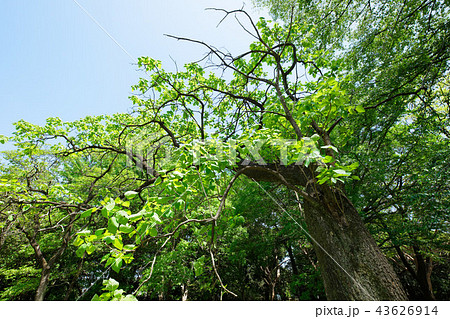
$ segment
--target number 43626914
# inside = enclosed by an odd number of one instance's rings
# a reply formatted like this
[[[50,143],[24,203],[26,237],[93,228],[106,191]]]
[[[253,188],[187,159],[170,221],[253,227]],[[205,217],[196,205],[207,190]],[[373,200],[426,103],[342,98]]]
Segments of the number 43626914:
[[[438,311],[437,306],[432,307],[432,308],[428,306],[407,306],[409,307],[403,306],[379,306],[376,310],[376,312],[380,315],[402,315],[400,316],[409,315],[419,315],[417,316],[424,315],[437,315]]]

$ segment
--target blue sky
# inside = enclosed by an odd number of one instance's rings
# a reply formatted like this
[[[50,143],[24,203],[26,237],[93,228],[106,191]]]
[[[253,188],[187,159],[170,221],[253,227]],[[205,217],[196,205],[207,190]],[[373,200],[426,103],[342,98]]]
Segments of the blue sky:
[[[22,119],[37,124],[43,124],[47,117],[58,116],[67,122],[88,115],[109,114],[128,111],[131,106],[129,99],[131,85],[136,84],[140,75],[131,58],[72,0],[2,0],[0,15],[0,40],[2,44],[0,51],[0,134],[8,136],[15,130],[12,123]],[[129,0],[75,0],[91,14],[112,37],[133,57],[148,56],[161,60],[167,69],[174,70],[173,58],[180,67],[187,62],[198,60],[206,52],[205,48],[165,37],[164,33],[198,39],[238,54],[247,48],[252,39],[236,22],[232,17],[216,28],[223,14],[204,10],[209,7],[236,9],[242,7],[243,0],[146,0]],[[248,0],[245,9],[255,18],[266,13],[253,8]]]

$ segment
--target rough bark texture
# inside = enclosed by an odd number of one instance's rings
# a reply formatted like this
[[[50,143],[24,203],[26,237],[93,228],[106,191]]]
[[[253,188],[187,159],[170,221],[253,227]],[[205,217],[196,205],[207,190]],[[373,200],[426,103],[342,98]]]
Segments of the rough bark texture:
[[[317,256],[328,300],[407,300],[407,296],[393,268],[381,251],[363,223],[358,213],[341,189],[317,184],[314,179],[314,168],[310,169],[299,166],[293,166],[287,167],[275,165],[258,166],[252,162],[253,168],[245,171],[246,175],[257,181],[282,182],[288,186],[299,185],[308,195],[309,199],[304,201],[304,211],[305,219]],[[284,177],[281,181],[279,176]]]
[[[341,197],[343,210],[333,215],[325,204],[321,207],[305,202],[304,207],[305,218],[309,233],[317,242],[313,243],[318,259],[327,297],[330,300],[407,300],[406,294],[398,278],[391,265],[381,251],[363,223],[357,212],[351,204],[345,197]]]

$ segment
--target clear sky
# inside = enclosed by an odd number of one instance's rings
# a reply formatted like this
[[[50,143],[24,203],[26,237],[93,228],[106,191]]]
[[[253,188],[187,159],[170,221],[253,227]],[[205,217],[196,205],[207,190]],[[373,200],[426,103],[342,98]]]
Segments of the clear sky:
[[[170,70],[174,70],[173,58],[180,68],[186,62],[198,60],[206,52],[205,48],[165,37],[164,33],[199,39],[238,54],[247,48],[252,39],[231,17],[217,28],[216,26],[222,17],[222,13],[204,10],[209,7],[236,9],[243,7],[243,0],[94,0],[38,0],[2,0],[0,15],[0,134],[10,136],[14,129],[12,123],[22,119],[37,124],[44,124],[46,117],[57,116],[68,122],[88,115],[109,114],[128,111],[132,104],[128,99],[132,85],[137,83],[140,73],[130,57],[149,56],[163,61],[163,66]],[[77,1],[127,52],[126,54],[76,3]],[[267,14],[253,8],[249,0],[244,8],[254,17]],[[0,145],[0,150],[7,148]]]

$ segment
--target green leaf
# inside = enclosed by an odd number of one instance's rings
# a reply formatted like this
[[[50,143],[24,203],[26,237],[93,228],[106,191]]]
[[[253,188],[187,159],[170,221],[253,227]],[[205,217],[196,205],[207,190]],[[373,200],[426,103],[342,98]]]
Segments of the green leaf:
[[[97,237],[101,237],[106,229],[104,228],[102,228],[97,230],[96,229],[95,234]]]
[[[138,301],[136,297],[132,295],[128,294],[130,295],[126,295],[122,300],[123,301]]]
[[[106,286],[105,289],[111,292],[115,291],[119,286],[119,282],[112,278],[107,279],[109,280],[104,280],[103,283],[104,286]]]
[[[1,144],[5,144],[8,140],[8,138],[6,136],[2,135],[0,135],[0,142]]]
[[[86,249],[86,251],[88,255],[92,254],[95,250],[95,246],[91,244],[89,244]]]
[[[96,293],[91,300],[92,301],[101,301],[98,295]]]
[[[154,213],[152,217],[152,219],[158,223],[162,223],[162,221],[160,219],[158,214],[156,213]]]
[[[329,156],[325,156],[325,158],[323,160],[324,163],[329,163],[333,161],[334,159],[333,157]]]
[[[157,230],[155,228],[151,228],[149,231],[149,235],[153,237],[157,236]]]
[[[115,201],[111,200],[105,205],[105,208],[109,211],[113,210],[115,206]]]
[[[112,244],[112,243],[115,239],[116,236],[107,236],[103,238],[104,240],[107,244]]]
[[[125,192],[125,197],[130,200],[134,198],[138,195],[138,193],[134,191],[129,191]]]
[[[115,217],[111,217],[108,222],[108,228],[107,228],[110,233],[114,234],[116,233],[119,226],[119,223],[118,223],[116,218]]]
[[[121,239],[122,238],[116,237],[114,241],[113,240],[113,244],[117,249],[122,250],[123,246],[123,243]]]
[[[122,248],[125,250],[133,250],[137,247],[136,246],[132,244],[127,244],[129,245],[126,245]]]
[[[109,257],[107,260],[106,265],[105,263],[105,267],[107,267],[112,264],[115,260],[115,258]]]
[[[350,171],[355,170],[357,167],[358,169],[359,163],[357,162],[355,162],[351,164],[347,166],[346,165],[346,169]]]
[[[125,225],[121,225],[119,228],[120,231],[127,234],[128,233],[132,232],[134,229],[131,225],[127,224]]]
[[[102,216],[106,218],[109,218],[110,214],[108,210],[105,208],[104,207],[101,211]]]
[[[123,262],[121,258],[119,256],[118,259],[117,257],[112,265],[112,269],[116,272],[119,273],[120,269],[121,269],[122,263]]]
[[[85,251],[87,246],[86,242],[85,244],[83,244],[76,250],[76,254],[79,258],[83,257]]]
[[[304,163],[305,167],[308,167],[309,165],[312,161],[312,159],[308,156],[305,161]]]
[[[74,242],[73,245],[75,246],[79,246],[85,242],[83,241],[85,240],[81,239],[81,237],[77,236],[77,237]]]
[[[365,111],[364,107],[360,105],[357,105],[356,107],[356,111],[359,113],[364,113]]]
[[[92,233],[91,232],[90,230],[83,230],[79,232],[76,234],[79,236],[88,236]]]
[[[182,179],[184,175],[182,173],[178,171],[174,171],[170,174],[172,174],[181,179],[181,177]]]
[[[156,186],[162,183],[162,179],[160,175],[155,181],[153,185],[154,186]]]
[[[102,263],[108,260],[110,256],[110,253],[109,253],[104,256],[102,258],[100,262],[101,263]]]
[[[204,266],[205,256],[202,256],[196,260],[193,264],[193,265],[195,276],[200,276],[204,271]]]
[[[129,221],[133,222],[138,220],[142,218],[143,216],[143,212],[145,211],[141,211],[141,212],[128,216],[129,220]]]
[[[184,209],[183,208],[185,203],[183,199],[179,199],[172,205],[178,210]]]
[[[97,206],[92,208],[85,211],[81,214],[81,218],[90,217],[92,213],[98,210]]]
[[[335,169],[337,170],[332,170],[334,171],[336,175],[334,176],[349,176],[350,174],[350,173],[344,170],[340,169]]]
[[[338,152],[338,149],[335,147],[331,145],[328,145],[320,147],[323,149],[331,149],[336,152]]]
[[[122,211],[118,211],[115,215],[116,219],[117,219],[118,223],[123,225],[128,223],[129,216],[125,211],[121,210]]]
[[[136,230],[138,234],[143,235],[145,233],[147,229],[149,224],[146,222],[141,222],[137,228],[137,230]]]
[[[123,299],[123,295],[124,291],[123,289],[118,289],[113,292],[113,296],[114,296],[112,300],[113,301],[121,301]]]

